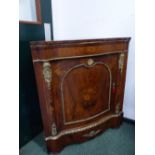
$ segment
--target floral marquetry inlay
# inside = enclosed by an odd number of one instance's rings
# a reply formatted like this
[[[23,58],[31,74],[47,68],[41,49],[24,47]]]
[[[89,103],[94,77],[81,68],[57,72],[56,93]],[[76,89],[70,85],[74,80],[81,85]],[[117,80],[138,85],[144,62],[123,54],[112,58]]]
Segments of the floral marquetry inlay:
[[[92,88],[86,88],[88,89],[84,89],[81,93],[81,103],[84,109],[89,109],[87,108],[92,107],[93,109],[93,105],[96,103],[97,97],[97,90],[96,90]]]

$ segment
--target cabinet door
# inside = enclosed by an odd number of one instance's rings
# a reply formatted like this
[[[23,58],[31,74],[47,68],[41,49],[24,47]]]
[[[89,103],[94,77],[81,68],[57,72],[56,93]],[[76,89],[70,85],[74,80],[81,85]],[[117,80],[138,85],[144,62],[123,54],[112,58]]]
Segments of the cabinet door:
[[[56,113],[57,124],[61,127],[65,127],[69,125],[79,125],[88,123],[93,120],[102,117],[108,113],[113,111],[114,102],[115,94],[113,91],[113,86],[115,86],[117,82],[118,61],[116,53],[112,55],[103,56],[97,57],[92,57],[76,59],[72,59],[55,61],[52,65],[53,65],[53,79],[55,84],[53,87],[53,92],[56,94],[53,94],[53,99],[55,107]]]

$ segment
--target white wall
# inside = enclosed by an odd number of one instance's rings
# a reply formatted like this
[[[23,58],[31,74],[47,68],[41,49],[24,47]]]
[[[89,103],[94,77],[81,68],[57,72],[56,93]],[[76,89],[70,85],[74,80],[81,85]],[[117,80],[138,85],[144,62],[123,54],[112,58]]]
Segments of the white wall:
[[[135,119],[135,84],[134,82],[135,78],[134,67],[135,63],[134,58],[135,51],[134,42],[134,0],[52,0],[53,25],[53,30],[54,40],[86,39],[91,38],[96,38],[119,37],[132,37],[129,48],[129,53],[127,73],[126,86],[125,90],[124,107],[124,116],[131,119]]]

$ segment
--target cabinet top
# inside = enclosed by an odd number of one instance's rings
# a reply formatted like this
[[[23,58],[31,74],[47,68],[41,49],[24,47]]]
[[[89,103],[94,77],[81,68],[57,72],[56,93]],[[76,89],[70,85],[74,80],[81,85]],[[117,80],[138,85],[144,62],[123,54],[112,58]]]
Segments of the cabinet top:
[[[128,44],[130,40],[129,36],[128,38],[118,38],[98,39],[94,39],[80,40],[76,40],[56,41],[35,41],[31,42],[32,57],[34,62],[44,61],[51,60],[67,59],[72,58],[76,58],[92,56],[97,56],[105,54],[116,53],[127,52],[128,50]]]
[[[72,40],[65,40],[49,41],[32,41],[30,42],[31,46],[31,48],[39,48],[37,47],[42,48],[49,47],[64,46],[69,46],[84,45],[102,44],[106,43],[110,43],[125,42],[129,42],[131,38],[129,37],[123,37],[121,38],[108,38],[92,39],[88,39]]]

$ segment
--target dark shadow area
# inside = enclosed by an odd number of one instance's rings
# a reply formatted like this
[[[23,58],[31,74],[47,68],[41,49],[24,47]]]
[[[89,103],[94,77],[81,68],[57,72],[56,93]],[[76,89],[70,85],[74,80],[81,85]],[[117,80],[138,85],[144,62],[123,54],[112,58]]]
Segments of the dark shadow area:
[[[38,146],[39,147],[46,153],[48,153],[47,150],[46,145],[44,139],[44,135],[42,131],[38,136],[33,139],[33,140]]]
[[[30,45],[30,41],[34,41],[45,40],[44,31],[44,23],[50,23],[51,25],[51,31],[52,29],[51,0],[40,0],[41,4],[41,13],[42,23],[40,24],[28,24],[20,23],[19,26],[19,146],[20,148],[26,144],[31,140],[43,130],[42,123],[41,114],[40,110],[39,103],[35,78],[33,67],[31,52]],[[52,31],[51,34],[52,36]]]

